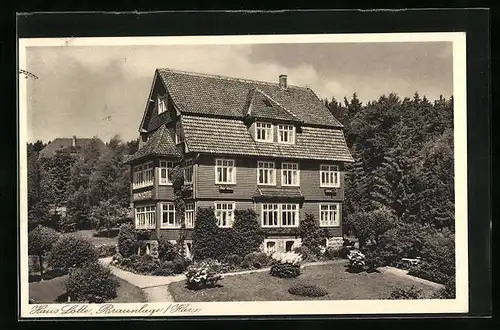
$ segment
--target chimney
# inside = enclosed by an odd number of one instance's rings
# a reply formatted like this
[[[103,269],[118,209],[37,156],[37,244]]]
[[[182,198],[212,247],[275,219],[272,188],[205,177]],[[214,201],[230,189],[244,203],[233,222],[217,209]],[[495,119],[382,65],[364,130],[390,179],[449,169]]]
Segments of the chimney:
[[[279,77],[279,85],[281,89],[287,89],[287,75],[281,74]]]
[[[73,136],[72,139],[72,147],[76,147],[76,136]]]

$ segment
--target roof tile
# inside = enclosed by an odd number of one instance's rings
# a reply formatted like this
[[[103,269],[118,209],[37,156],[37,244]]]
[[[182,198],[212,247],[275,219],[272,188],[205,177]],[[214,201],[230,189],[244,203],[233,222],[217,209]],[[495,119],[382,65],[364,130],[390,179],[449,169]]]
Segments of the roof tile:
[[[151,136],[145,144],[135,153],[129,157],[125,162],[129,163],[134,160],[135,160],[151,155],[169,156],[180,157],[181,155],[180,151],[177,149],[168,129],[165,125],[161,125],[157,130],[153,132]]]

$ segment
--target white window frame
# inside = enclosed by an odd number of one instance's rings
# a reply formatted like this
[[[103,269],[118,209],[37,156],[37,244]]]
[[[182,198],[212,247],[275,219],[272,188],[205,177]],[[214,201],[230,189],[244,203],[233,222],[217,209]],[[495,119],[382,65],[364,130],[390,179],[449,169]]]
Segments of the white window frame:
[[[257,161],[257,183],[258,185],[269,186],[275,186],[276,184],[276,169],[275,162],[271,161]],[[268,171],[267,178],[271,179],[270,180],[269,182],[260,182],[261,174],[260,176],[262,170],[262,177],[264,177],[264,173]]]
[[[278,143],[287,144],[295,144],[296,131],[296,127],[294,125],[278,124]],[[285,141],[284,138],[286,136],[288,137]],[[284,133],[288,133],[286,135]]]
[[[183,142],[182,131],[182,125],[180,119],[178,119],[175,126],[175,143],[176,145],[181,143]]]
[[[319,227],[340,227],[340,203],[319,203]],[[325,210],[322,208],[328,208]],[[333,221],[330,220],[333,219]]]
[[[183,170],[184,178],[184,184],[192,184],[193,182],[194,168],[193,163],[194,165],[194,161],[191,159],[186,159],[185,162]],[[188,181],[188,176],[191,179],[189,180]]]
[[[300,186],[300,170],[299,163],[288,163],[284,162],[286,163],[282,163],[282,167],[281,184],[283,186]],[[292,179],[292,183],[287,183],[285,179],[286,178],[288,178],[288,173],[290,173],[290,178]],[[296,172],[295,179],[296,177],[296,181],[294,184],[293,179],[293,174],[294,170]]]
[[[264,122],[256,122],[255,125],[255,138],[257,141],[266,142],[273,142],[274,140],[274,129],[273,124]],[[262,133],[266,133],[264,135],[265,138],[262,138]],[[261,136],[259,139],[259,132],[261,133],[260,136]]]
[[[214,165],[215,173],[215,183],[218,184],[225,185],[229,185],[236,184],[236,161],[233,159],[215,159],[215,167]],[[225,169],[227,171],[226,175],[227,181],[219,180],[218,172],[220,168],[221,170],[221,174],[222,178],[224,176],[223,173]],[[224,165],[224,162],[226,162],[226,165]],[[229,163],[233,163],[230,166]]]
[[[166,96],[164,97],[158,96],[157,100],[158,114],[159,115],[167,111],[167,100]]]
[[[134,166],[133,171],[133,188],[135,189],[154,185],[154,166],[153,162],[149,162],[143,164]]]
[[[134,207],[134,211],[135,229],[156,229],[156,205],[152,204],[148,205],[143,205]]]
[[[320,187],[331,188],[336,188],[340,187],[340,174],[339,167],[338,165],[328,164],[320,164]],[[323,179],[327,179],[328,180],[323,180]]]
[[[159,204],[160,208],[160,228],[163,229],[175,228],[179,228],[182,226],[181,225],[176,216],[175,205],[172,203],[161,203]],[[168,220],[172,219],[171,217],[173,217],[173,223],[171,225],[169,222],[165,223],[164,221],[164,217],[165,213],[168,213]],[[167,208],[165,211],[165,207]]]
[[[223,228],[229,228],[233,226],[234,220],[235,206],[235,202],[229,201],[230,202],[224,201],[215,201],[214,204],[214,212],[218,227]],[[221,223],[223,215],[225,214],[226,221],[225,225]],[[226,208],[223,207],[226,206]]]
[[[172,185],[172,182],[169,176],[169,170],[174,169],[175,165],[174,161],[163,160],[159,160],[159,184],[162,185]],[[167,177],[163,177],[163,174],[167,175],[165,176]]]
[[[298,227],[299,219],[299,215],[300,209],[298,204],[292,203],[282,203],[284,204],[280,204],[280,226],[286,228],[294,227]],[[294,224],[288,224],[286,225],[282,223],[284,223],[284,219],[283,214],[285,211],[288,215],[286,216],[289,217],[294,218]]]
[[[300,218],[300,208],[299,204],[295,203],[261,203],[261,227],[266,228],[279,228],[277,227],[286,228],[294,228],[299,226]],[[295,223],[291,225],[283,225],[283,212],[293,212],[295,219]],[[265,223],[265,215],[268,214],[266,219],[270,219],[269,214],[272,214],[276,216],[276,224],[270,225]],[[285,209],[291,206],[295,206],[295,210],[287,210]]]
[[[186,203],[185,206],[185,213],[184,217],[185,227],[188,228],[194,228],[195,216],[195,210],[194,203]]]

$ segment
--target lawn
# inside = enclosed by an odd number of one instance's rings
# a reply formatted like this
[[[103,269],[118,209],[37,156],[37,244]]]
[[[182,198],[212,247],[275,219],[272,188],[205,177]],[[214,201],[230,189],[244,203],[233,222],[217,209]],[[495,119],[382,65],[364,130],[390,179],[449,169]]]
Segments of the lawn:
[[[35,303],[67,303],[66,289],[65,284],[67,280],[68,276],[63,276],[57,277],[41,282],[35,282],[29,283],[29,297],[35,301]],[[142,290],[119,278],[115,278],[118,280],[119,286],[117,290],[117,297],[110,301],[114,303],[132,303],[145,302],[146,300]]]
[[[347,272],[344,264],[332,264],[328,265],[304,267],[300,276],[294,279],[283,279],[271,276],[267,271],[263,272],[225,277],[219,282],[220,286],[196,291],[186,289],[184,281],[171,283],[169,289],[175,302],[200,302],[223,301],[272,301],[295,300],[310,300],[314,299],[333,300],[387,299],[393,289],[399,287],[409,287],[413,285],[421,289],[427,297],[434,292],[433,288],[396,275],[376,272],[369,273],[365,272],[355,274]],[[329,294],[323,297],[311,298],[289,294],[288,290],[290,286],[297,283],[314,284],[325,288]]]
[[[94,230],[80,230],[78,231],[65,234],[68,235],[80,235],[84,237],[89,240],[96,246],[104,244],[116,244],[117,242],[117,230],[113,230],[111,233],[111,237],[106,237],[106,232],[99,233],[99,236],[97,236],[97,232]]]

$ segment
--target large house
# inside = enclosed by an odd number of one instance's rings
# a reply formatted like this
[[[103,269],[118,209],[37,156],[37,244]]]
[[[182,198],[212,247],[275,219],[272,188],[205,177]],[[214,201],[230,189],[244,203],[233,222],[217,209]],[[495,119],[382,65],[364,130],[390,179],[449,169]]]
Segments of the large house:
[[[53,156],[59,152],[69,152],[73,154],[76,154],[89,145],[94,140],[97,146],[101,152],[104,152],[107,148],[104,142],[100,139],[96,137],[90,138],[77,138],[75,135],[71,138],[56,138],[45,147],[39,152],[39,157],[49,158]]]
[[[132,166],[132,197],[136,229],[154,229],[153,239],[165,234],[171,240],[177,240],[183,218],[187,234],[187,249],[191,248],[190,238],[198,207],[213,207],[219,227],[230,227],[234,219],[234,209],[254,209],[266,234],[263,250],[287,251],[301,244],[293,229],[307,213],[313,214],[319,226],[327,228],[333,236],[326,244],[333,245],[342,244],[342,203],[344,199],[344,163],[353,161],[345,141],[342,124],[335,118],[311,89],[287,84],[287,75],[281,75],[277,83],[258,81],[165,69],[156,69],[148,100],[139,129],[140,135],[139,150],[126,161]],[[168,173],[180,161],[184,171],[185,211],[182,217],[175,209],[173,183]]]

